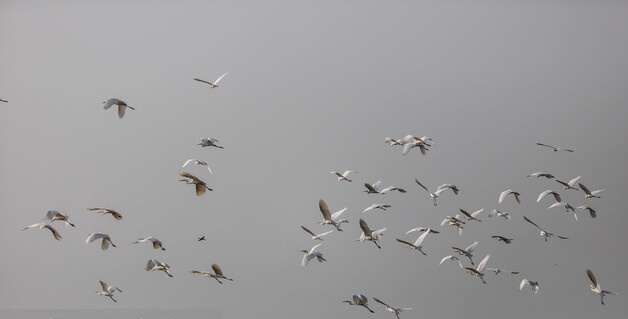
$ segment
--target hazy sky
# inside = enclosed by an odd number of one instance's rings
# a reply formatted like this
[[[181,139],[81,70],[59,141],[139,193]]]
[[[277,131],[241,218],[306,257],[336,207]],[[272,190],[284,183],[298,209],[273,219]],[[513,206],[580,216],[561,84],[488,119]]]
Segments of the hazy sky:
[[[0,97],[10,103],[0,103],[0,258],[0,309],[16,308],[113,309],[210,309],[226,318],[395,318],[371,300],[375,315],[340,302],[357,292],[411,309],[401,318],[616,318],[628,312],[627,237],[628,216],[621,202],[627,188],[628,121],[628,3],[622,1],[243,1],[0,1]],[[328,234],[319,249],[328,261],[301,267],[302,250],[317,245],[298,225],[320,232],[333,228],[314,224],[322,218],[317,203],[322,197],[333,212],[346,206],[344,231]],[[522,272],[518,275],[485,275],[487,286],[452,263],[437,265],[442,257],[452,253],[451,246],[465,247],[477,239],[476,261],[490,253],[489,266]],[[197,198],[192,187],[178,181],[182,163],[190,157],[209,162],[214,174],[198,166],[184,169],[205,180],[214,191]],[[605,189],[600,199],[585,199],[582,191],[563,191],[555,181],[525,177],[544,170],[565,181],[577,176],[591,189]],[[588,204],[599,213],[595,220],[579,209],[577,222],[560,208],[547,209],[553,200],[536,201],[539,192],[553,188],[573,207]],[[424,157],[415,149],[401,157],[401,148],[384,144],[384,137],[431,136],[437,143]],[[68,214],[76,229],[53,223],[64,238],[56,242],[48,230],[19,230],[41,220],[49,208]],[[468,223],[462,235],[439,224],[446,215],[455,215],[460,207],[469,211],[484,208],[480,223]],[[414,242],[418,234],[403,235],[416,226],[434,227],[442,232],[423,241],[426,257],[395,242],[395,237]],[[360,217],[373,228],[387,227],[380,250],[371,243],[357,243]],[[444,183],[454,183],[462,190],[457,197],[446,191],[435,208],[427,193],[413,182],[416,177],[432,190]],[[605,307],[589,289],[586,268],[591,269],[604,288],[624,294],[607,297]],[[189,273],[189,269],[207,270],[216,262],[234,282],[219,283]],[[101,101],[114,96],[135,107],[120,121],[114,109],[103,111]],[[408,193],[365,194],[363,183],[379,181],[406,189]],[[90,232],[108,232],[117,246],[102,252],[97,244],[83,243]],[[142,270],[150,257],[171,264],[174,277]],[[522,220],[524,215],[551,231],[571,238],[542,241],[537,230]],[[95,294],[100,279],[122,289],[115,302]],[[130,243],[145,235],[162,239],[166,252]],[[496,203],[501,191],[511,188],[521,192],[523,203]],[[122,221],[85,211],[87,207],[109,207],[125,215]],[[541,288],[537,296],[517,289],[522,277],[539,281]],[[330,171],[358,170],[351,183],[338,183]],[[218,138],[225,149],[196,146],[203,135]],[[191,78],[212,80],[229,71],[215,91]],[[359,213],[373,203],[392,204],[388,212]],[[494,207],[512,213],[511,221],[486,216]],[[536,145],[536,141],[571,148],[574,153],[556,152]],[[516,239],[508,246],[489,238],[497,233]]]

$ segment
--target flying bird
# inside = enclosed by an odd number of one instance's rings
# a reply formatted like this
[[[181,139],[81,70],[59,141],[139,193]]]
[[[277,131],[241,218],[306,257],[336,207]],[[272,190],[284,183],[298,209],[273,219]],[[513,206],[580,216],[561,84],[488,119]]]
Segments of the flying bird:
[[[439,264],[440,266],[441,264],[448,260],[458,261],[457,262],[460,268],[464,270],[464,266],[463,265],[460,261],[458,257],[452,255],[448,255],[448,256],[443,257],[440,263]]]
[[[509,189],[508,189],[502,192],[501,193],[499,197],[498,203],[502,203],[506,196],[510,195],[510,194],[514,195],[515,199],[519,205],[521,202],[520,193],[516,191]]]
[[[544,177],[548,179],[551,179],[555,177],[554,175],[548,173],[542,172],[537,172],[527,175],[527,177]]]
[[[311,239],[314,240],[324,240],[320,237],[322,237],[334,231],[332,230],[322,233],[318,234],[314,234],[314,233],[304,226],[301,225],[301,228],[306,232],[311,235]]]
[[[7,100],[0,99],[0,103],[1,102],[9,103],[8,102]]]
[[[573,152],[574,152],[573,150],[560,147],[556,147],[549,145],[541,143],[536,143],[536,145],[547,147],[553,149],[554,152],[560,151]]]
[[[483,213],[484,208],[477,210],[470,214],[468,212],[461,208],[460,211],[465,217],[466,220],[468,221],[472,221],[472,220],[480,222],[482,221],[476,217],[479,215],[482,211]]]
[[[457,227],[459,235],[462,235],[463,227],[462,225],[466,223],[460,219],[463,218],[458,214],[454,217],[448,215],[445,219],[444,218],[440,224],[442,226],[449,225],[447,226]]]
[[[358,172],[350,170],[345,170],[342,174],[338,172],[335,172],[333,171],[329,173],[336,175],[339,182],[341,181],[345,181],[352,182],[352,180],[348,179],[349,174],[354,173],[356,173],[357,175]]]
[[[182,167],[184,168],[188,164],[193,162],[194,164],[203,166],[207,167],[207,168],[211,175],[212,171],[209,165],[205,162],[194,159],[188,159],[183,165]]]
[[[429,189],[417,180],[419,179],[415,179],[415,182],[422,188],[428,192],[430,196],[433,201],[434,206],[437,206],[437,202],[436,200],[442,192],[448,188],[446,187],[443,188],[443,185],[436,190],[436,192],[432,193],[432,192],[428,190]],[[453,192],[457,194],[457,190]],[[448,184],[443,184],[446,185]]]
[[[565,207],[566,212],[572,211],[575,219],[577,222],[578,218],[577,215],[575,211],[574,207],[569,204],[565,202],[557,202],[548,207],[548,209],[550,209],[556,207]]]
[[[144,269],[147,271],[156,271],[154,270],[160,271],[164,271],[169,277],[173,277],[173,276],[170,272],[171,267],[167,264],[154,259],[149,259]]]
[[[222,284],[223,282],[219,279],[223,279],[227,280],[232,281],[234,280],[223,275],[223,273],[219,266],[215,263],[214,262],[211,266],[214,273],[194,270],[189,271],[192,273],[197,274],[198,274],[204,277],[208,277],[213,278],[219,283]]]
[[[316,245],[309,250],[301,250],[304,254],[301,265],[302,268],[306,266],[309,262],[311,260],[315,258],[321,263],[326,260],[323,256],[323,254],[315,249],[322,245],[322,243],[317,245]]]
[[[409,230],[405,233],[406,235],[410,233],[415,231],[420,233],[421,232],[428,231],[431,233],[436,234],[440,234],[440,232],[436,230],[429,228],[420,227],[416,227]]]
[[[525,285],[529,285],[530,286],[532,291],[534,294],[538,293],[539,289],[539,283],[536,281],[532,281],[527,279],[523,279],[520,284],[519,288],[520,292],[525,286]]]
[[[513,240],[512,238],[508,238],[498,235],[494,235],[490,237],[494,239],[495,239],[499,242],[500,241],[504,242],[506,244],[511,244],[512,240]]]
[[[502,273],[519,274],[521,272],[515,271],[510,271],[499,268],[494,268],[486,267],[485,270],[490,271],[491,271],[496,275]]]
[[[101,103],[105,104],[103,109],[108,110],[111,106],[116,105],[118,108],[118,115],[121,120],[125,114],[126,108],[128,108],[132,110],[136,110],[133,107],[129,106],[123,101],[119,99],[115,98],[109,98]]]
[[[108,249],[110,244],[112,245],[110,246],[116,247],[116,245],[112,242],[110,237],[109,235],[105,233],[96,232],[94,233],[90,233],[86,240],[85,239],[86,244],[99,240],[103,240],[101,242],[101,249],[104,250]]]
[[[585,193],[585,199],[592,198],[600,198],[597,194],[605,190],[603,189],[591,191],[584,185],[581,183],[579,183],[579,186],[581,190]]]
[[[363,210],[362,213],[364,213],[368,211],[376,209],[380,209],[384,211],[385,211],[392,206],[391,205],[385,204],[372,204],[372,205]]]
[[[411,135],[406,135],[408,136],[404,137],[402,155],[403,156],[407,155],[412,148],[419,147],[420,151],[422,155],[426,155],[426,153],[431,145],[428,144],[419,138],[417,138]]]
[[[318,224],[325,225],[333,225],[339,232],[343,230],[339,227],[343,223],[348,223],[349,221],[345,219],[339,219],[340,215],[348,209],[346,207],[338,211],[333,214],[331,214],[327,205],[324,200],[320,199],[319,202],[319,208],[323,216],[323,220],[317,221]]]
[[[568,237],[557,235],[556,235],[545,230],[529,219],[525,216],[523,216],[524,220],[536,227],[540,230],[540,236],[544,237],[544,239],[547,243],[548,238],[551,237],[555,236],[561,239],[568,239]]]
[[[405,311],[411,310],[413,308],[403,307],[394,307],[390,306],[384,302],[374,297],[373,296],[373,300],[374,300],[382,305],[388,311],[394,314],[397,318],[398,319],[400,319],[400,315],[399,317],[400,312]]]
[[[368,241],[372,241],[380,250],[381,246],[376,241],[380,240],[383,233],[386,229],[387,228],[378,229],[380,230],[374,230],[370,229],[366,222],[362,219],[359,220],[359,225],[362,230],[362,234],[358,240],[360,242]]]
[[[203,237],[199,237],[198,236],[197,241],[205,241],[206,240],[205,236],[201,236]]]
[[[62,221],[64,221],[67,226],[70,226],[75,227],[75,225],[69,222],[69,217],[66,215],[55,210],[48,210],[48,211],[43,219],[52,222],[57,220]]]
[[[550,194],[553,195],[556,202],[561,202],[561,199],[560,194],[559,194],[552,190],[547,190],[541,193],[540,193],[537,199],[537,203],[541,201],[544,197]]]
[[[154,249],[156,249],[167,250],[162,246],[162,242],[156,238],[152,237],[144,237],[140,238],[136,241],[133,242],[133,244],[142,243],[151,243]]]
[[[474,241],[473,243],[468,246],[464,249],[459,248],[455,247],[450,247],[461,256],[466,256],[470,261],[472,266],[473,264],[474,266],[473,258],[472,260],[473,254],[473,253],[479,243],[478,241]]]
[[[487,262],[490,257],[491,256],[487,254],[484,259],[480,262],[477,268],[467,267],[465,267],[465,268],[469,274],[479,277],[483,284],[484,284],[488,283],[484,280],[484,273],[485,267]]]
[[[347,300],[341,301],[347,303],[350,305],[361,306],[365,308],[372,313],[374,313],[374,311],[369,308],[368,305],[368,298],[362,294],[358,293],[359,294],[353,294],[352,296],[352,300]]]
[[[419,236],[417,240],[413,243],[397,238],[395,240],[399,242],[406,245],[408,248],[416,250],[420,252],[424,255],[428,255],[422,250],[422,242],[425,238],[430,232],[430,229],[427,229],[424,233]]]
[[[575,183],[581,178],[581,176],[577,176],[566,183],[557,179],[555,181],[562,185],[562,189],[564,190],[571,189],[578,190],[578,189],[574,187]]]
[[[395,190],[401,193],[406,193],[406,190],[391,185],[381,190],[379,188],[381,185],[382,181],[378,180],[377,182],[371,185],[370,183],[365,183],[364,186],[368,189],[363,192],[365,192],[369,194],[375,193],[380,194],[384,194],[390,191],[395,191]]]
[[[60,234],[58,233],[56,229],[49,225],[45,223],[37,223],[23,228],[20,230],[24,231],[31,228],[35,228],[44,229],[44,228],[49,229],[52,233],[53,237],[57,240],[61,240],[62,238]]]
[[[122,220],[123,218],[123,216],[119,213],[111,209],[105,208],[88,208],[86,209],[90,211],[94,211],[97,213],[105,215],[105,214],[109,214],[113,216],[116,220]]]
[[[214,89],[214,88],[218,87],[218,82],[225,76],[230,72],[226,72],[213,82],[211,82],[196,78],[193,78],[193,80],[208,84],[209,86],[210,84],[210,89]]]
[[[592,284],[590,284],[591,291],[599,295],[601,299],[601,304],[604,305],[604,296],[608,294],[613,295],[619,295],[619,293],[617,293],[602,289],[599,283],[594,275],[591,270],[587,269],[586,272]]]
[[[580,209],[586,210],[588,211],[591,217],[592,218],[596,218],[596,211],[594,209],[587,205],[581,205],[583,206],[579,206],[575,208]]]
[[[194,184],[195,186],[196,195],[199,196],[205,194],[206,190],[212,191],[214,190],[210,188],[206,185],[207,184],[195,176],[187,172],[182,172],[178,174],[183,177],[188,178],[186,179],[182,179],[178,181],[183,181],[187,184]]]
[[[488,215],[489,217],[493,217],[495,216],[500,217],[506,219],[511,219],[510,215],[511,214],[507,212],[503,212],[499,210],[495,209],[493,209]]]
[[[100,280],[101,290],[95,292],[99,295],[106,296],[110,298],[115,302],[117,302],[113,297],[113,293],[116,291],[123,292],[119,288],[111,286],[110,286],[106,283],[104,281]]]
[[[224,148],[224,147],[219,145],[220,142],[216,139],[211,137],[205,137],[201,138],[201,143],[196,144],[199,145],[201,145],[203,147],[211,147]]]

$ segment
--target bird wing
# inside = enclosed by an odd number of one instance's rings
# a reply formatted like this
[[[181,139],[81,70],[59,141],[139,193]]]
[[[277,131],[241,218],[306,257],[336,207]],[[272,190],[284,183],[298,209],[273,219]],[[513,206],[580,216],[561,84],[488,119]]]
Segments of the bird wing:
[[[536,143],[536,145],[548,147],[554,149],[555,147],[541,143]]]
[[[523,288],[526,284],[530,284],[530,281],[527,279],[523,279],[520,284],[519,289],[520,290],[524,289]]]
[[[147,263],[147,264],[144,269],[147,271],[149,271],[153,270],[157,263],[156,260],[152,259],[149,259]]]
[[[118,105],[118,114],[119,118],[123,118],[123,117],[125,114],[126,106],[124,105]]]
[[[543,230],[542,228],[532,221],[525,216],[523,216],[524,220],[525,220],[529,223],[533,225],[541,230]]]
[[[414,144],[409,142],[407,143],[405,143],[402,151],[402,155],[404,156],[408,154],[410,150],[410,149],[414,147]]]
[[[332,230],[325,232],[315,235],[318,237],[319,237],[319,238],[324,236],[334,231]]]
[[[180,172],[179,175],[183,177],[189,178],[193,180],[199,182],[197,181],[201,181],[200,179],[193,175],[187,172]]]
[[[109,285],[104,282],[105,281],[100,280],[99,282],[100,282],[102,289],[105,292],[110,292],[109,287],[110,289]]]
[[[307,228],[301,225],[301,228],[312,236],[316,237],[316,235],[311,231]]]
[[[49,229],[52,232],[53,236],[56,240],[60,240],[62,239],[61,235],[57,232],[57,230],[53,228],[53,227],[49,225],[45,225],[45,228]]]
[[[45,215],[44,219],[50,221],[56,216],[56,215],[61,214],[55,210],[48,210],[46,214]]]
[[[393,308],[391,307],[382,301],[374,297],[373,296],[373,300],[379,303],[388,308]]]
[[[476,217],[482,212],[483,212],[484,208],[483,208],[481,209],[480,209],[471,213],[471,216],[475,218]]]
[[[347,207],[344,208],[338,211],[331,215],[331,219],[334,220],[335,220],[343,213],[347,210]]]
[[[467,253],[472,253],[476,248],[479,243],[480,242],[476,241],[474,242],[467,247],[466,246],[465,250]]]
[[[450,255],[443,257],[440,263],[438,264],[440,265],[444,262],[449,259],[451,259],[455,258],[454,256]]]
[[[201,82],[208,84],[212,85],[210,84],[213,84],[209,82],[201,79],[195,78],[193,78],[193,80]]]
[[[499,197],[498,203],[502,203],[505,197],[509,194],[513,192],[513,191],[509,189],[507,190],[506,190],[502,192],[501,193]]]
[[[520,193],[516,192],[513,192],[513,193],[518,204],[521,204],[521,200],[520,195],[521,197]]]
[[[597,289],[601,289],[599,284],[596,278],[592,272],[591,270],[587,269],[586,271],[589,278],[593,284]]]
[[[362,213],[364,213],[370,210],[377,208],[378,204],[372,204],[372,205],[363,210]]]
[[[211,266],[211,267],[216,275],[220,276],[224,276],[222,271],[219,266],[215,263],[214,262]]]
[[[331,215],[327,205],[323,199],[320,199],[319,202],[319,208],[325,220],[332,220],[331,217]]]
[[[425,186],[418,181],[418,179],[415,179],[415,181],[418,185],[424,189],[429,193],[431,193]]]
[[[184,167],[190,163],[191,162],[195,161],[195,159],[188,159],[183,165],[182,167]]]
[[[108,249],[108,248],[110,244],[110,240],[108,236],[102,239],[101,245],[101,249],[104,250]]]
[[[459,209],[461,213],[465,215],[468,219],[472,219],[472,216],[467,212],[463,209]]]
[[[371,237],[372,239],[372,234],[371,230],[366,222],[362,219],[360,219],[359,222],[360,227],[364,233],[367,237]]]
[[[430,231],[429,227],[425,232],[418,237],[414,244],[414,246],[420,246],[422,242],[425,238],[430,232]]]
[[[573,186],[581,177],[582,176],[578,176],[574,178],[568,182],[568,185],[573,187]]]
[[[415,247],[415,245],[411,243],[401,239],[395,238],[396,240],[397,241],[406,245],[413,247]]]
[[[227,72],[222,75],[216,80],[215,80],[213,84],[215,85],[218,84],[219,81],[230,72]]]
[[[491,256],[487,254],[482,261],[481,261],[476,270],[480,273],[482,273],[484,270],[487,262],[490,257]]]
[[[581,189],[582,190],[586,193],[584,194],[592,195],[592,194],[588,188],[584,185],[581,183],[578,184]]]
[[[307,253],[309,254],[305,254],[302,259],[301,267],[305,267],[309,262],[309,261],[315,257],[313,254]]]
[[[99,239],[101,239],[108,236],[107,234],[101,233],[90,233],[86,240],[86,244],[90,243]]]
[[[367,191],[376,193],[378,192],[375,187],[374,187],[370,184],[368,183],[364,183],[364,186],[369,190]]]
[[[110,108],[112,106],[118,102],[118,99],[112,98],[108,98],[105,103],[104,108],[106,110]]]

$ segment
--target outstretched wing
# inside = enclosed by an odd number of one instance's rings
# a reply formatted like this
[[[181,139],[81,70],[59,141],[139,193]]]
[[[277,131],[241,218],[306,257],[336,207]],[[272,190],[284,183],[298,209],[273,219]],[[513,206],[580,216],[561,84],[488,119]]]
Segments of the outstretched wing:
[[[323,199],[320,199],[319,202],[319,208],[325,220],[331,220],[331,214],[327,205]]]

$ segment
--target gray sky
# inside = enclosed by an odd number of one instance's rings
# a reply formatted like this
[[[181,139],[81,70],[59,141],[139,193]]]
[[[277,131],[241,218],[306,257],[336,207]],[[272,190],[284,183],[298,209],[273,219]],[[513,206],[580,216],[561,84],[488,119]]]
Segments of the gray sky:
[[[77,308],[100,309],[153,308],[217,308],[225,318],[267,317],[284,318],[362,318],[371,314],[340,302],[357,292],[412,309],[402,318],[574,318],[615,318],[628,312],[628,277],[625,272],[628,216],[621,204],[627,185],[628,60],[628,4],[622,1],[353,1],[228,2],[224,1],[108,1],[1,1],[0,12],[0,97],[10,102],[0,104],[0,255],[2,260],[0,308]],[[300,268],[301,252],[315,245],[298,225],[320,232],[330,229],[313,223],[321,218],[317,203],[322,197],[333,212],[347,206],[345,230],[328,235],[319,249],[329,261]],[[490,253],[488,266],[520,271],[521,275],[486,275],[487,286],[451,264],[437,265],[443,256],[478,239],[476,261]],[[546,210],[551,200],[534,201],[545,189],[555,189],[573,206],[588,204],[599,213],[595,220],[579,209],[579,222],[559,209]],[[213,176],[201,167],[186,167],[215,190],[198,198],[191,187],[178,181],[182,163],[192,157],[210,163]],[[525,178],[535,171],[546,171],[565,181],[579,175],[590,189],[605,188],[600,199],[586,199],[581,191],[562,191],[554,180]],[[384,137],[432,136],[438,144],[422,157],[416,149],[403,158],[400,148],[384,144]],[[40,221],[49,208],[68,214],[76,229],[53,223],[64,239],[55,242],[48,231],[19,229]],[[484,207],[483,223],[468,224],[462,235],[438,224],[447,215],[454,215],[461,208],[471,211]],[[425,225],[442,231],[424,240],[425,257],[401,246],[394,237],[414,241],[418,235],[404,235],[408,228]],[[372,243],[356,243],[361,216],[374,228],[387,227],[380,251]],[[461,194],[444,193],[435,208],[428,195],[413,182],[416,177],[432,190],[444,182],[458,185]],[[188,273],[190,269],[208,270],[214,261],[235,281],[223,284]],[[607,297],[605,307],[589,289],[585,269],[594,271],[603,288],[625,294]],[[363,183],[378,181],[407,189],[407,194],[363,194]],[[113,110],[103,111],[100,102],[114,96],[135,107],[121,121]],[[97,245],[83,243],[89,232],[108,232],[118,247],[102,252]],[[537,230],[523,221],[522,216],[571,239],[542,242]],[[149,257],[170,263],[174,278],[142,270]],[[116,304],[95,294],[100,279],[121,288]],[[524,203],[496,203],[500,192],[508,188],[520,191]],[[85,207],[109,207],[124,213],[124,221],[87,212]],[[166,252],[130,242],[149,235],[163,240]],[[541,289],[537,295],[517,289],[522,277],[540,281]],[[329,171],[358,170],[351,183],[338,183]],[[213,80],[226,71],[230,72],[213,92],[192,77]],[[225,149],[197,147],[201,136],[217,137]],[[388,212],[359,213],[373,202],[393,205]],[[510,222],[485,216],[493,207],[512,213]],[[534,145],[538,142],[573,148],[575,153],[557,152]],[[508,247],[489,238],[496,233],[516,238]],[[392,318],[383,308],[371,301],[376,318]]]

